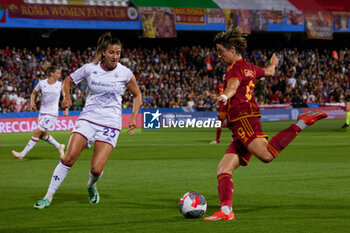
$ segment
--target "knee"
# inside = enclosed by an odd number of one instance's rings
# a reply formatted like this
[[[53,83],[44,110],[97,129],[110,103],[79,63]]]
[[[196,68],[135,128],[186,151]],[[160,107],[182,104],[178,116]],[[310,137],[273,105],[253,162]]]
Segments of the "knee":
[[[264,163],[270,163],[274,158],[272,154],[267,151],[261,156],[259,156],[259,159]]]
[[[74,164],[74,163],[76,160],[76,156],[74,154],[67,152],[66,152],[63,159],[65,163],[70,164]]]
[[[38,128],[35,130],[34,129],[33,135],[34,137],[42,139],[43,135],[44,137],[44,132],[42,131]]]
[[[232,167],[228,167],[221,164],[219,164],[217,168],[217,175],[219,175],[223,173],[225,173],[232,174],[233,170],[233,169]]]

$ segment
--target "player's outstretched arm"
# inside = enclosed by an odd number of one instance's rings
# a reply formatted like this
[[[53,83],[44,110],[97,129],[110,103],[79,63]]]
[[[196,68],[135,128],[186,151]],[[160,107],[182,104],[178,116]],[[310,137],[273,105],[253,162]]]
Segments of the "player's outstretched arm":
[[[275,74],[275,69],[278,65],[279,60],[278,59],[278,58],[275,53],[274,53],[271,58],[270,61],[270,65],[265,68],[262,69],[265,71],[265,76],[274,76]]]
[[[228,99],[229,99],[233,97],[235,95],[240,84],[240,81],[238,79],[234,78],[233,78],[228,81],[226,89],[225,89],[223,94],[219,96],[217,100],[219,102],[223,102],[226,106]]]
[[[62,88],[63,96],[64,98],[61,104],[61,107],[64,109],[68,109],[72,104],[70,92],[71,87],[73,83],[72,79],[70,77],[66,77],[64,81],[63,80]]]
[[[37,91],[33,90],[30,97],[30,105],[32,109],[32,110],[36,110],[36,106],[35,101],[36,92]]]
[[[133,110],[131,118],[129,122],[129,128],[126,133],[130,132],[130,135],[134,135],[135,134],[136,122],[137,115],[139,111],[142,104],[142,95],[137,84],[135,76],[133,75],[129,82],[126,86],[128,89],[133,95]]]

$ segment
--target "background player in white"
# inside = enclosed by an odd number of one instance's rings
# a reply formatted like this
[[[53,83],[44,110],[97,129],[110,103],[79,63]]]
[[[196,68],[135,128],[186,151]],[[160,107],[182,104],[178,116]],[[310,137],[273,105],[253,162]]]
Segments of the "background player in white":
[[[34,130],[32,137],[24,149],[20,152],[12,151],[13,156],[21,160],[31,149],[35,146],[39,139],[45,140],[57,148],[62,159],[63,158],[65,145],[63,144],[59,144],[52,136],[48,134],[48,129],[56,122],[58,114],[59,102],[60,95],[61,93],[62,83],[58,81],[61,77],[61,71],[59,67],[55,65],[51,65],[47,63],[44,68],[49,77],[44,80],[40,80],[36,86],[31,94],[30,104],[33,109],[37,109],[36,108],[35,100],[37,92],[41,91],[42,95],[38,121],[38,128]],[[68,115],[68,109],[64,110],[64,115]]]
[[[77,70],[64,80],[63,87],[64,99],[62,103],[62,107],[67,107],[71,106],[71,102],[70,91],[71,85],[83,82],[87,85],[87,99],[84,108],[77,121],[69,141],[68,147],[65,155],[54,171],[47,193],[43,200],[39,200],[33,207],[37,209],[42,209],[50,205],[54,194],[65,178],[70,168],[78,158],[83,149],[94,142],[94,151],[91,164],[88,183],[87,186],[89,203],[98,203],[100,198],[96,187],[96,183],[100,178],[103,172],[104,167],[113,148],[115,147],[122,123],[122,97],[126,87],[133,95],[134,99],[132,115],[127,132],[134,134],[136,125],[136,118],[142,102],[142,97],[135,77],[129,69],[118,62],[120,58],[122,48],[121,43],[118,39],[112,37],[110,33],[105,33],[98,38],[97,49],[97,53],[93,63],[86,64]]]

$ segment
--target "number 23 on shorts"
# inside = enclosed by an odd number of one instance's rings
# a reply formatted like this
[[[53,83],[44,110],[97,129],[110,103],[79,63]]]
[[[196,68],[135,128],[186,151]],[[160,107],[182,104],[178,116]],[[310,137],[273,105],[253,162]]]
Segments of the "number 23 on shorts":
[[[116,135],[116,129],[106,127],[105,126],[103,135],[109,137],[114,138]]]

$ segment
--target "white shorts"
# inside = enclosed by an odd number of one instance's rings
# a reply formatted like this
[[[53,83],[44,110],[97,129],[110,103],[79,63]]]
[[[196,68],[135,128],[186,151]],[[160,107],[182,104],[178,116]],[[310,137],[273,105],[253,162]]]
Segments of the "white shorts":
[[[115,128],[111,128],[107,126],[98,125],[98,124],[89,121],[83,120],[77,120],[75,126],[75,127],[72,132],[73,133],[77,133],[84,137],[87,141],[88,143],[87,147],[89,148],[93,143],[98,142],[102,142],[106,143],[110,145],[114,148],[116,145],[120,130]]]
[[[57,116],[50,115],[46,114],[39,114],[38,123],[38,127],[41,131],[45,131],[49,129],[56,121],[57,120]]]

